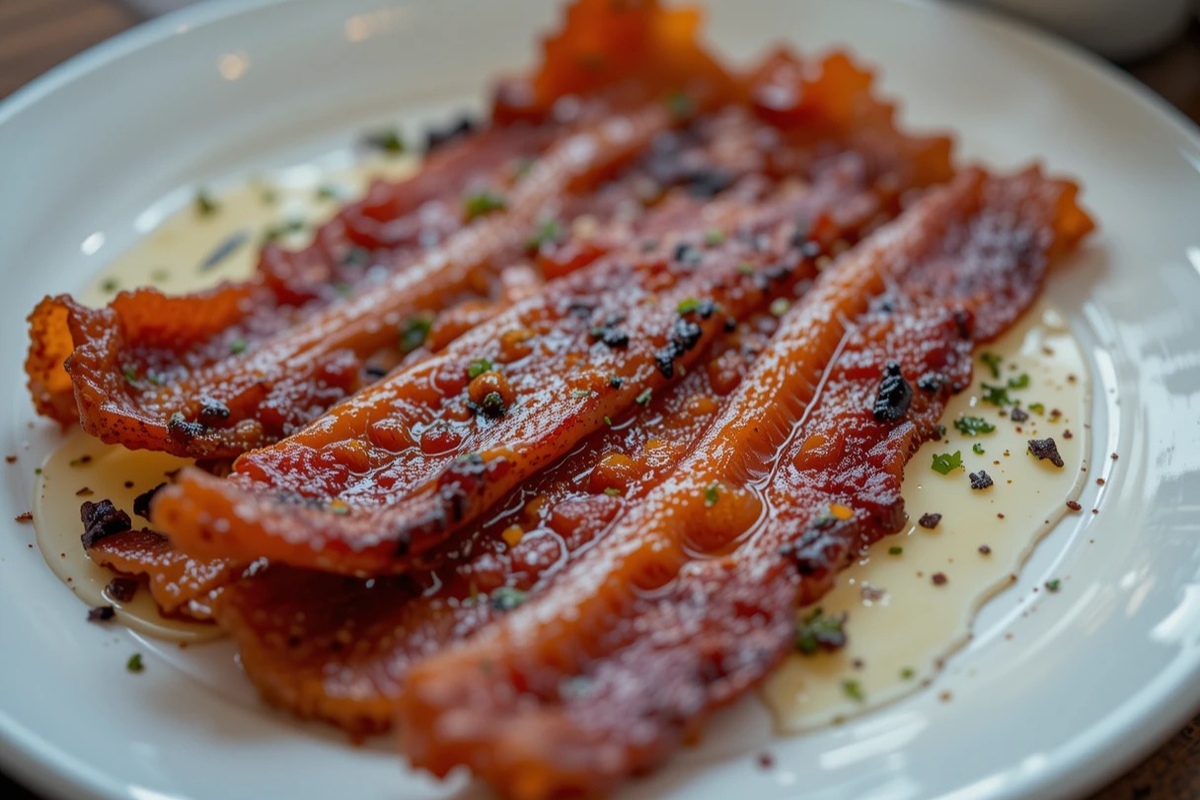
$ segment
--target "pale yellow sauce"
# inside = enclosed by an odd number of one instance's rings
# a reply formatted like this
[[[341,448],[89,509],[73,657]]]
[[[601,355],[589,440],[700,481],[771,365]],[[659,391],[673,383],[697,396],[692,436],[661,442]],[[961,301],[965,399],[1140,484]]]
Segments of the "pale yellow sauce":
[[[762,693],[780,732],[793,733],[824,725],[879,707],[927,684],[945,659],[968,640],[975,611],[990,597],[1009,584],[1035,544],[1069,510],[1065,501],[1078,497],[1086,476],[1090,430],[1085,424],[1090,394],[1083,353],[1058,314],[1043,305],[1030,311],[1019,326],[984,350],[1004,357],[999,381],[977,360],[973,385],[951,401],[942,420],[948,429],[943,441],[926,443],[907,466],[903,494],[910,519],[907,529],[874,545],[865,557],[841,574],[834,590],[815,605],[828,615],[845,614],[848,643],[841,651],[791,656],[769,681]],[[1002,384],[1024,373],[1029,375],[1029,387],[1008,392],[1027,411],[1034,402],[1044,404],[1044,413],[1031,412],[1028,421],[1016,423],[982,400],[981,383]],[[1027,440],[1053,437],[1065,465],[1060,469],[1027,453]],[[968,437],[954,428],[953,421],[964,416],[980,417],[996,427],[993,432]],[[931,470],[934,454],[961,453],[963,467],[944,476]],[[983,469],[995,480],[992,488],[972,491],[967,474]],[[933,531],[918,526],[918,519],[925,513],[942,513],[942,520]],[[939,572],[946,580],[938,586],[933,579]],[[982,445],[985,454],[973,453],[974,444]]]
[[[819,604],[828,614],[848,613],[849,645],[838,653],[791,657],[762,692],[782,732],[800,731],[874,708],[928,682],[942,660],[965,641],[976,609],[1006,584],[1038,539],[1066,511],[1065,500],[1078,494],[1087,455],[1085,412],[1088,396],[1087,373],[1079,347],[1052,310],[1039,306],[1017,329],[987,349],[1003,356],[1003,380],[1028,372],[1030,388],[1012,392],[1026,406],[1040,400],[1047,414],[1033,414],[1021,433],[993,407],[980,403],[980,382],[998,383],[981,364],[972,387],[952,401],[945,416],[946,439],[925,445],[909,466],[903,491],[913,524],[906,531],[876,545],[864,559],[841,575],[836,589]],[[211,194],[217,209],[204,214],[194,205],[170,216],[107,267],[78,295],[82,302],[101,306],[120,290],[151,284],[169,293],[188,292],[250,275],[266,230],[290,220],[303,220],[304,227],[281,240],[297,247],[343,202],[362,193],[373,176],[401,177],[415,169],[414,159],[380,159],[336,170],[305,165]],[[113,604],[118,620],[146,634],[177,640],[199,640],[219,634],[215,626],[162,617],[145,588],[128,605],[113,601],[103,590],[114,574],[91,563],[80,543],[79,505],[85,500],[109,499],[132,515],[133,498],[163,481],[166,474],[190,462],[170,456],[107,446],[75,430],[45,462],[35,490],[34,517],[40,549],[53,570],[87,605]],[[1026,439],[1053,436],[1067,465],[1058,470],[1026,454]],[[960,434],[951,424],[964,413],[986,418],[997,430],[972,438]],[[929,470],[933,453],[961,452],[965,468],[943,477]],[[242,233],[244,242],[209,270],[198,269],[217,247]],[[983,493],[970,490],[966,473],[983,467],[996,483]],[[944,514],[936,531],[917,528],[916,519],[925,511]],[[939,571],[947,576],[947,583],[936,587],[930,578]],[[849,696],[845,682],[853,681],[862,700]],[[1051,423],[1047,415],[1055,407],[1064,413]],[[983,456],[971,451],[976,441],[987,450]],[[980,555],[979,546],[991,547],[990,555]],[[1061,435],[1066,427],[1075,434],[1070,440]],[[904,548],[900,556],[888,554],[896,546]]]
[[[220,191],[196,189],[215,204],[207,214],[196,204],[167,217],[132,248],[110,263],[76,296],[81,302],[100,307],[122,290],[150,284],[170,294],[190,292],[251,275],[260,246],[268,230],[295,219],[304,223],[303,228],[286,233],[279,241],[296,247],[307,243],[313,227],[329,218],[341,204],[362,194],[373,178],[398,179],[413,172],[417,161],[410,157],[374,157],[352,166],[335,168],[300,165]],[[166,474],[192,462],[168,455],[105,445],[75,428],[46,460],[36,480],[33,513],[39,548],[54,572],[89,606],[113,605],[117,620],[145,634],[186,642],[221,635],[215,625],[160,615],[146,586],[141,588],[127,605],[114,600],[103,591],[115,573],[92,563],[81,545],[80,504],[108,499],[131,516],[135,528],[146,523],[133,515],[133,498],[167,480]],[[212,267],[203,270],[200,265],[233,236],[242,242]]]

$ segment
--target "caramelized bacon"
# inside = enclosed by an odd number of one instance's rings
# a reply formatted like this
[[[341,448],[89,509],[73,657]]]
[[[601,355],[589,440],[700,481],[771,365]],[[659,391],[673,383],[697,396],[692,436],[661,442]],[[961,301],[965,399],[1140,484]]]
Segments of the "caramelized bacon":
[[[235,638],[245,672],[266,699],[301,716],[328,720],[358,737],[390,728],[401,677],[413,663],[478,630],[520,603],[522,598],[588,549],[626,505],[635,503],[689,451],[763,345],[763,337],[774,328],[774,317],[759,317],[721,340],[705,364],[652,400],[643,414],[620,420],[591,436],[572,455],[521,485],[496,505],[504,510],[453,547],[446,566],[433,573],[365,580],[276,566],[227,586],[215,613],[219,623]]]
[[[856,548],[898,528],[904,513],[898,493],[904,462],[933,429],[949,389],[969,377],[969,343],[998,334],[1035,298],[1051,256],[1072,246],[1091,224],[1074,203],[1074,187],[1030,172],[998,179],[970,170],[840,260],[786,319],[769,348],[689,457],[580,560],[531,601],[465,644],[415,665],[402,686],[398,715],[403,749],[415,763],[440,775],[466,764],[506,795],[522,799],[602,795],[623,779],[661,761],[714,710],[753,687],[788,650],[798,603],[819,596]],[[938,391],[916,390],[899,416],[875,413],[881,381],[897,368],[900,376],[943,375]],[[886,290],[882,318],[868,317],[848,331],[845,320],[859,317]],[[852,512],[845,518],[828,514],[834,502]]]
[[[742,319],[811,274],[822,246],[807,237],[811,230],[828,230],[827,212],[856,210],[851,227],[834,231],[837,238],[853,240],[861,226],[881,212],[866,175],[853,171],[824,173],[819,183],[760,202],[755,195],[661,209],[673,232],[616,253],[550,286],[540,295],[466,334],[443,352],[373,386],[281,444],[246,454],[237,462],[234,480],[221,480],[190,470],[156,500],[153,520],[179,547],[194,555],[271,561],[341,573],[371,575],[406,571],[422,563],[428,551],[474,519],[518,483],[556,460],[610,419],[647,400],[692,365],[728,319]]]
[[[168,615],[181,614],[198,619],[211,619],[213,602],[223,587],[242,574],[243,569],[229,561],[221,559],[202,561],[189,558],[173,549],[165,537],[153,531],[143,529],[123,532],[97,540],[86,552],[93,562],[123,574],[148,576],[150,592],[161,611]]]

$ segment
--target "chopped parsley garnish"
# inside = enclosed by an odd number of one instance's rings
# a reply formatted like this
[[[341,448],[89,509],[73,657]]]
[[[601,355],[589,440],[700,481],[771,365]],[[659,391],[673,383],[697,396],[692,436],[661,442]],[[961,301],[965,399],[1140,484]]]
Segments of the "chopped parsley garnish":
[[[701,305],[701,301],[695,298],[687,298],[679,303],[677,306],[677,314],[684,315],[697,311]]]
[[[245,339],[239,338],[232,341],[230,345],[230,353],[233,355],[239,355],[247,351],[248,345]]]
[[[1008,379],[1007,388],[1014,389],[1014,390],[1027,388],[1030,384],[1030,376],[1026,373],[1022,373],[1014,378]]]
[[[903,552],[903,547],[899,546],[891,546],[888,551],[889,555],[896,556],[900,556]]]
[[[1056,578],[1056,579],[1047,580],[1044,585],[1047,590],[1051,592],[1057,592],[1060,588],[1060,580]]]
[[[398,129],[393,127],[376,131],[365,136],[364,141],[368,146],[392,155],[397,155],[406,151],[406,145]]]
[[[986,352],[980,355],[980,361],[988,367],[992,374],[992,377],[998,379],[1000,376],[1000,369],[1002,362],[1002,357],[994,353]]]
[[[1031,403],[1028,408],[1035,413],[1044,414],[1045,411],[1045,407],[1043,403],[1038,402],[1036,403]]]
[[[141,654],[139,653],[134,653],[128,660],[126,664],[127,671],[134,673],[139,673],[144,670],[144,666]]]
[[[981,383],[982,395],[982,401],[989,404],[1000,407],[1015,405],[1014,401],[1009,397],[1007,391],[1008,387]]]
[[[947,475],[953,470],[962,468],[962,462],[961,451],[956,451],[952,454],[934,454],[932,461],[932,469],[942,475]]]
[[[420,315],[408,319],[400,329],[400,348],[406,354],[411,352],[423,345],[433,325],[433,317],[426,315]]]
[[[973,444],[972,449],[973,452],[978,455],[982,455],[986,452],[982,444],[983,443],[978,443]]]
[[[915,675],[915,670],[910,667],[904,667],[900,672],[900,677],[904,680],[911,680]]]
[[[611,496],[621,496],[622,492],[619,488],[609,487],[604,489],[604,494]]]
[[[470,221],[498,210],[503,210],[507,204],[503,196],[491,190],[485,190],[468,196],[464,200],[464,212],[467,220]]]
[[[118,289],[119,285],[118,281],[114,278],[108,278],[103,281],[100,286],[101,290],[107,293],[115,292]]]
[[[847,641],[845,626],[847,615],[843,613],[833,616],[825,614],[822,608],[818,607],[810,614],[801,620],[797,628],[795,647],[802,654],[812,656],[822,649],[832,651],[844,647]]]
[[[561,224],[557,219],[551,218],[541,222],[526,242],[526,249],[532,253],[538,252],[543,246],[556,244],[563,239],[563,229]]]
[[[606,414],[603,418],[605,425],[611,427],[613,423],[612,422],[611,418],[607,415]]]
[[[719,494],[720,484],[717,482],[713,482],[704,489],[704,498],[706,507],[711,507],[716,505],[719,499]]]
[[[492,608],[498,611],[511,611],[524,603],[528,596],[526,592],[520,590],[512,587],[499,587],[489,593],[489,597]]]
[[[737,269],[740,274],[746,276],[751,276],[754,272],[754,266],[747,262],[742,262],[738,264]]]
[[[348,298],[352,296],[354,292],[354,288],[352,284],[345,282],[338,282],[334,284],[335,291],[341,298]]]
[[[122,370],[125,380],[129,383],[136,386],[139,382],[137,369],[132,365],[125,365]]]
[[[965,435],[972,436],[976,436],[983,433],[989,433],[995,430],[995,426],[980,417],[970,416],[964,416],[954,421],[954,427],[960,432]]]
[[[219,205],[206,190],[201,189],[197,191],[195,198],[195,209],[200,216],[210,216],[216,213],[219,209]]]
[[[707,246],[717,246],[723,243],[726,237],[724,232],[718,229],[712,229],[705,233],[704,241]]]
[[[782,317],[789,309],[791,304],[789,300],[781,297],[772,301],[769,307],[769,310],[772,315],[776,317]]]
[[[321,200],[331,200],[338,199],[341,195],[341,191],[336,187],[327,184],[319,186],[316,192],[316,197]]]
[[[844,694],[851,699],[857,702],[865,702],[865,696],[859,682],[855,680],[843,680],[841,685]]]
[[[266,230],[265,237],[267,242],[274,242],[288,235],[303,231],[306,227],[306,223],[300,219],[291,219],[270,227]]]
[[[683,91],[676,91],[671,93],[664,99],[668,109],[675,118],[686,118],[692,116],[696,111],[694,101],[688,93]]]
[[[652,395],[652,388],[647,388],[635,398],[635,402],[639,405],[645,405],[650,402]]]
[[[493,370],[493,364],[488,358],[477,358],[470,361],[468,367],[468,377],[472,380],[482,374]]]

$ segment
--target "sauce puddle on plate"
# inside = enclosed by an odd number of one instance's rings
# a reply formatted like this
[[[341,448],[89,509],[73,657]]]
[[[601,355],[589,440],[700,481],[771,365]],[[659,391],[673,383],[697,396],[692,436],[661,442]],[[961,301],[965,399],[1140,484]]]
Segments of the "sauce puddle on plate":
[[[1010,333],[977,352],[972,386],[952,399],[943,418],[944,438],[926,443],[908,464],[902,491],[909,520],[906,529],[879,542],[840,576],[833,592],[800,613],[800,621],[811,620],[818,608],[824,620],[845,616],[846,645],[838,651],[791,655],[761,691],[780,732],[795,733],[836,722],[883,705],[927,684],[946,658],[968,640],[974,615],[985,601],[1010,583],[1036,543],[1069,509],[1067,503],[1078,497],[1086,478],[1090,431],[1085,423],[1090,400],[1088,375],[1081,349],[1058,313],[1044,303],[1033,307]],[[1061,469],[1029,453],[1029,440],[1053,438],[1064,465]],[[989,488],[973,490],[970,475],[983,471],[994,481]],[[946,474],[934,469],[935,457]]]
[[[909,464],[903,491],[911,523],[905,531],[878,544],[840,577],[835,590],[818,604],[826,618],[845,614],[848,644],[839,651],[791,656],[762,691],[781,732],[804,731],[875,708],[927,683],[943,659],[967,640],[975,610],[1008,583],[1038,539],[1060,518],[1082,487],[1088,447],[1085,417],[1089,393],[1086,367],[1079,347],[1058,314],[1044,304],[1033,308],[1013,331],[987,348],[987,361],[977,361],[973,385],[951,401],[943,421],[947,429],[942,441],[927,443]],[[373,158],[353,167],[331,170],[308,164],[284,170],[269,180],[253,180],[211,197],[198,193],[195,205],[172,216],[98,275],[79,296],[82,302],[101,306],[121,290],[149,284],[169,293],[189,292],[251,275],[261,240],[274,230],[286,244],[297,246],[344,201],[363,193],[372,177],[398,178],[411,173],[417,162],[410,158]],[[189,460],[105,445],[76,429],[45,461],[35,488],[34,517],[39,547],[54,572],[89,606],[113,604],[119,620],[148,636],[195,642],[221,635],[214,625],[162,616],[144,589],[129,603],[116,602],[104,592],[114,573],[93,564],[80,546],[80,503],[107,499],[131,513],[135,496],[155,486]],[[1066,466],[1060,469],[1027,453],[1028,440],[1053,437]],[[984,385],[1002,388],[1029,418],[1014,422],[1010,405],[989,405]],[[995,482],[989,489],[971,490],[968,474],[983,469]],[[955,457],[962,461],[943,475],[930,468],[935,455]],[[934,528],[919,525],[924,514],[942,514]],[[801,611],[802,621],[815,613],[812,607]]]

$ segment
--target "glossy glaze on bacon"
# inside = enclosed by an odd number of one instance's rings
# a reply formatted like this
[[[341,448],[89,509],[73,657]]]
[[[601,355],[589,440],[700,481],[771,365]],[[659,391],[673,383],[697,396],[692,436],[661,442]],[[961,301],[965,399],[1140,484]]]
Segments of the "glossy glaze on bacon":
[[[446,553],[447,565],[436,572],[365,580],[275,566],[228,586],[217,609],[218,621],[235,638],[246,673],[269,701],[301,716],[325,719],[357,736],[390,728],[401,677],[416,660],[439,651],[500,617],[592,545],[618,514],[656,485],[690,450],[775,328],[775,317],[763,314],[721,338],[703,365],[651,401],[643,413],[617,419],[552,468],[528,480],[496,505],[501,511]]]
[[[398,708],[402,749],[415,763],[440,775],[464,763],[507,796],[524,799],[598,795],[664,759],[715,710],[754,687],[790,648],[797,605],[821,595],[848,558],[865,544],[900,528],[904,514],[899,489],[905,461],[934,429],[950,390],[968,382],[970,345],[1005,330],[1036,296],[1051,258],[1091,229],[1074,202],[1075,188],[1030,171],[1003,179],[968,171],[842,258],[789,316],[732,399],[674,475],[632,508],[590,552],[529,602],[463,645],[415,665],[402,687]],[[875,415],[882,379],[895,370],[910,383],[911,397],[899,416]],[[881,311],[846,326],[886,292]],[[851,511],[845,520],[830,513],[834,503]]]

